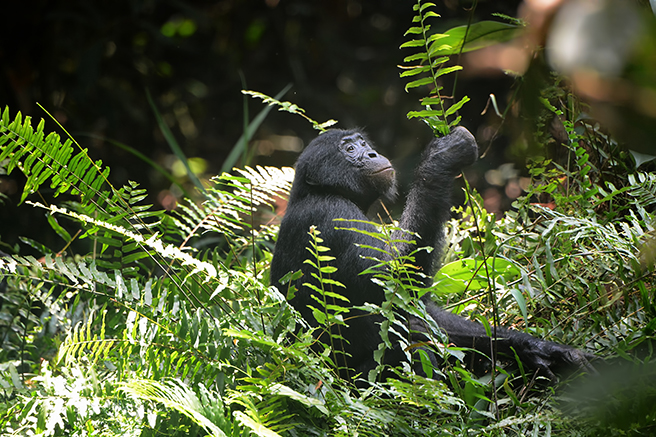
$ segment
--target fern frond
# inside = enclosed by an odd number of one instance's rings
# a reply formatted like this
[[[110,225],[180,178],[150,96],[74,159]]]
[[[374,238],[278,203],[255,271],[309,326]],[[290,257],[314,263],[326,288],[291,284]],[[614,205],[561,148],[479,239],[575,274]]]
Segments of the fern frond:
[[[449,122],[449,117],[455,114],[470,98],[466,96],[446,109],[444,101],[447,97],[441,95],[440,77],[461,70],[462,66],[458,65],[446,66],[450,56],[482,48],[497,43],[507,41],[517,36],[522,30],[522,26],[492,21],[484,21],[451,29],[443,33],[430,33],[430,19],[440,17],[432,10],[436,4],[419,0],[412,8],[416,13],[412,20],[413,24],[403,36],[412,35],[412,39],[402,44],[399,48],[419,48],[421,52],[405,57],[404,62],[409,65],[398,66],[403,70],[400,74],[401,78],[412,77],[413,79],[404,86],[406,91],[428,85],[431,89],[428,97],[421,99],[424,110],[411,111],[407,114],[408,118],[422,118],[437,134],[444,135],[449,133],[450,129],[459,123],[460,116]],[[435,104],[437,108],[430,106]],[[455,84],[453,92],[455,95]]]
[[[524,26],[521,22],[508,23],[493,21],[481,21],[467,26],[460,26],[447,30],[445,34],[441,34],[429,48],[429,54],[437,56],[445,56],[468,52],[480,49],[495,44],[508,41],[520,35],[524,31]]]
[[[182,266],[189,266],[193,270],[188,274],[192,274],[200,272],[204,273],[206,281],[212,278],[218,278],[218,273],[213,264],[199,260],[173,245],[165,243],[157,233],[150,236],[145,236],[131,231],[119,225],[115,225],[107,222],[54,205],[46,206],[37,202],[28,202],[32,205],[49,211],[53,213],[64,215],[97,228],[103,228],[114,232],[133,241],[141,246],[144,246],[151,249],[162,258],[175,260],[181,263]]]
[[[95,334],[92,330],[92,326],[95,319],[93,313],[89,316],[86,324],[79,322],[68,334],[59,349],[58,354],[57,362],[65,361],[66,365],[71,365],[74,361],[83,356],[87,358],[92,365],[95,365],[99,359],[106,359],[109,351],[114,346],[115,341],[111,339],[105,339],[105,312],[103,312],[100,327],[100,334]]]
[[[435,56],[430,49],[445,35],[439,34],[429,35],[430,26],[428,22],[430,18],[438,18],[438,14],[431,10],[435,7],[434,3],[426,2],[422,3],[422,0],[418,0],[412,9],[417,12],[412,21],[416,25],[409,28],[405,35],[418,35],[419,37],[403,43],[399,48],[423,48],[421,52],[405,58],[405,63],[420,61],[419,64],[407,66],[398,66],[404,70],[399,76],[404,77],[411,77],[428,74],[424,77],[407,82],[405,88],[406,92],[413,88],[417,88],[427,85],[431,85],[430,103],[424,102],[426,109],[422,111],[412,111],[408,113],[408,118],[418,117],[424,119],[433,129],[437,133],[444,135],[449,133],[449,124],[445,113],[444,100],[440,92],[442,88],[439,84],[437,79],[441,76],[463,68],[458,66],[443,68],[444,63],[449,60],[448,56]],[[432,109],[429,104],[436,104],[439,109]]]
[[[164,212],[150,210],[151,206],[139,204],[146,196],[145,190],[138,188],[138,184],[132,182],[117,190],[107,181],[110,169],[103,166],[100,160],[94,162],[88,155],[86,149],[75,150],[74,141],[69,139],[62,143],[58,134],[52,132],[46,136],[44,132],[45,123],[42,119],[34,130],[31,117],[23,117],[20,111],[13,121],[9,117],[9,108],[5,108],[0,121],[0,160],[8,173],[18,168],[27,178],[21,198],[21,202],[49,181],[55,197],[66,193],[75,196],[79,196],[77,201],[70,203],[71,208],[88,217],[92,216],[101,223],[127,227],[135,235],[141,233],[147,235],[159,224]],[[119,268],[122,263],[128,264],[154,254],[137,240],[133,240],[132,244],[125,245],[110,232],[97,233],[99,227],[92,227],[81,238],[90,236],[102,242],[101,252],[105,253],[110,247],[115,249],[104,258],[113,257],[121,262],[97,260],[110,268]],[[48,220],[56,231],[63,229],[52,220]],[[57,232],[70,242],[71,238],[63,233]],[[41,245],[40,251],[51,252]]]
[[[287,413],[289,409],[286,406],[285,402],[288,392],[281,396],[276,394],[276,387],[281,386],[278,384],[274,384],[272,396],[266,397],[262,400],[258,401],[254,401],[253,396],[237,391],[233,391],[227,401],[231,404],[235,404],[243,407],[245,411],[235,411],[233,414],[235,418],[243,427],[247,428],[256,435],[263,437],[280,437],[280,433],[287,431],[293,427],[287,423],[294,416]],[[267,388],[261,387],[267,392]]]
[[[636,200],[642,207],[646,207],[656,203],[656,174],[652,173],[647,173],[639,172],[637,173],[628,175],[628,180],[630,184],[628,191],[628,194]]]
[[[107,274],[97,269],[94,262],[87,264],[83,261],[60,257],[55,257],[48,254],[43,259],[43,263],[30,256],[23,257],[15,255],[10,257],[0,257],[0,279],[10,276],[32,280],[43,280],[47,278],[47,283],[61,286],[73,292],[94,290],[97,285],[101,285],[114,288],[115,283]]]
[[[287,197],[290,191],[294,176],[294,169],[287,167],[280,168],[274,167],[262,167],[258,166],[255,168],[233,169],[242,176],[235,176],[225,173],[210,180],[216,185],[208,190],[209,199],[201,206],[191,205],[183,206],[176,216],[179,220],[180,227],[188,232],[187,237],[193,234],[199,229],[222,233],[231,234],[250,226],[249,220],[243,220],[244,215],[250,215],[259,207],[272,207],[277,197]]]
[[[203,405],[194,391],[182,382],[177,380],[169,379],[158,381],[142,379],[132,379],[127,382],[119,385],[119,390],[136,398],[159,403],[188,417],[211,435],[217,437],[224,437],[232,432],[232,426],[223,416],[223,405],[219,397],[213,397],[208,405]]]
[[[305,114],[305,110],[293,103],[286,101],[282,102],[276,99],[259,92],[247,90],[242,90],[243,94],[262,99],[264,103],[270,106],[279,106],[279,111],[287,112],[299,115],[307,120],[312,124],[313,128],[322,132],[326,131],[326,129],[338,123],[337,121],[332,119],[322,123],[317,122]]]
[[[28,177],[21,198],[22,203],[29,194],[33,193],[49,180],[55,196],[69,192],[74,195],[80,195],[82,204],[86,204],[99,194],[109,175],[109,168],[102,169],[102,161],[93,162],[89,157],[85,148],[74,154],[73,142],[69,139],[62,144],[59,135],[55,133],[51,133],[45,136],[44,131],[45,124],[42,119],[35,130],[33,129],[31,117],[27,116],[23,119],[22,114],[18,113],[13,121],[10,119],[9,108],[5,107],[0,123],[0,162],[9,159],[6,169],[8,174],[17,167]]]

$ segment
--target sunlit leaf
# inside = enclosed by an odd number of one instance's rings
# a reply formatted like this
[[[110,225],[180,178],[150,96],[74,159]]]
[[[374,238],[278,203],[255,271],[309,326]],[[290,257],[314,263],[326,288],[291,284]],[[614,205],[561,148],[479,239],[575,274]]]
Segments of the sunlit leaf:
[[[523,32],[524,28],[517,25],[494,21],[482,21],[471,24],[468,30],[468,26],[461,26],[453,28],[443,33],[447,36],[439,39],[431,45],[428,52],[432,55],[451,55],[460,53],[462,47],[462,52],[467,52],[480,49],[495,44],[508,41],[518,36]],[[463,42],[466,33],[466,41],[463,48]]]

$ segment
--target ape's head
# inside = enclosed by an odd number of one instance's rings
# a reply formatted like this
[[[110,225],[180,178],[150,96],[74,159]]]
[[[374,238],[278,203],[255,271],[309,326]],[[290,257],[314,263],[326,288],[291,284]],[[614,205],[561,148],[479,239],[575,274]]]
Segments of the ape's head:
[[[290,199],[312,193],[330,193],[339,195],[349,199],[365,210],[376,200],[381,197],[394,197],[396,190],[395,172],[389,160],[374,150],[365,134],[358,130],[330,130],[316,137],[301,154],[296,164],[296,174]]]

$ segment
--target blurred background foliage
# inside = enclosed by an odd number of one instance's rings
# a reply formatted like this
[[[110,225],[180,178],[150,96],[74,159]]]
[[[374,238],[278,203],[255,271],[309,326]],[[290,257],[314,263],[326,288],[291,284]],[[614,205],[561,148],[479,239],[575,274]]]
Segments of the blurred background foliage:
[[[432,134],[421,122],[406,119],[406,112],[417,109],[424,90],[404,91],[398,68],[407,54],[399,49],[413,14],[411,2],[397,1],[228,0],[212,1],[134,0],[92,2],[61,0],[36,0],[16,3],[12,17],[0,28],[0,104],[36,118],[49,118],[35,103],[41,103],[92,155],[112,168],[112,182],[120,186],[130,179],[141,183],[157,206],[172,210],[183,191],[152,164],[156,163],[177,182],[191,189],[187,170],[168,145],[146,96],[148,92],[190,163],[191,168],[203,181],[219,171],[247,125],[264,106],[242,95],[240,89],[250,89],[273,95],[292,84],[284,99],[300,105],[316,120],[339,119],[338,127],[364,127],[382,152],[391,158],[407,184],[419,152]],[[648,156],[656,152],[653,141],[656,112],[656,31],[648,1],[472,0],[439,0],[436,9],[441,16],[432,29],[439,32],[470,22],[501,19],[493,13],[519,18],[529,25],[523,37],[453,58],[465,68],[457,77],[456,99],[466,94],[472,99],[461,111],[463,125],[475,133],[485,157],[468,173],[469,182],[481,192],[490,211],[499,213],[508,209],[527,183],[526,157],[549,154],[539,136],[542,132],[557,143],[566,130],[537,99],[556,81],[550,72],[554,66],[572,78],[547,97],[559,99],[556,91],[570,86],[589,106],[583,107],[625,146]],[[236,164],[293,165],[299,151],[317,134],[304,120],[271,110]],[[27,232],[47,245],[52,242],[32,232],[43,224],[30,211],[15,209],[23,181],[16,175],[0,178],[0,192],[10,197],[0,212],[1,241],[12,246]],[[445,90],[452,90],[454,77],[445,77]],[[489,102],[494,94],[501,118]],[[50,119],[49,129],[58,128]]]

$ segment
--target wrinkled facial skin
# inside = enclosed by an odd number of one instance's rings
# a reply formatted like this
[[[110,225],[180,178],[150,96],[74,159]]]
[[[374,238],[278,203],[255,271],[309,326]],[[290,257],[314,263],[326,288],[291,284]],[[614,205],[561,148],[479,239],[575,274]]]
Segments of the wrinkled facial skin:
[[[311,142],[299,158],[296,167],[296,176],[290,200],[301,198],[312,193],[334,193],[352,201],[365,211],[379,198],[394,199],[396,195],[396,174],[389,160],[374,149],[365,134],[358,130],[332,130],[322,134]]]
[[[340,150],[348,161],[355,166],[362,169],[365,174],[372,175],[382,174],[389,178],[394,172],[393,168],[389,160],[371,148],[361,134],[357,133],[343,137],[340,143]]]
[[[339,149],[349,163],[358,169],[361,174],[363,186],[368,185],[382,197],[391,188],[396,186],[395,172],[389,160],[371,147],[363,136],[359,132],[355,134],[344,136],[340,142]],[[391,190],[394,197],[395,188]]]

